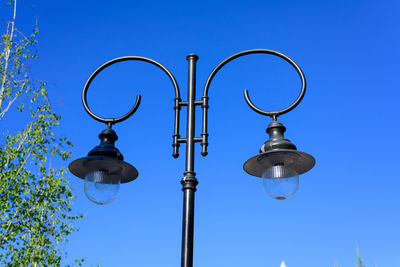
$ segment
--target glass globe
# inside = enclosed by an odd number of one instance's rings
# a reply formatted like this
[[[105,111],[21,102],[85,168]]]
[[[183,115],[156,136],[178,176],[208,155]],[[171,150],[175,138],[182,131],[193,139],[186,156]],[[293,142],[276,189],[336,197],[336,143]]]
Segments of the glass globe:
[[[280,200],[284,200],[289,198],[293,196],[297,192],[299,185],[299,176],[296,171],[289,167],[287,167],[282,164],[277,164],[272,166],[265,171],[262,175],[264,188],[268,195],[275,199]]]
[[[120,179],[111,178],[108,174],[108,172],[104,170],[98,170],[90,173],[86,175],[85,180],[84,187],[84,191],[88,199],[93,202],[100,205],[104,205],[110,203],[115,200],[118,194],[120,186]]]

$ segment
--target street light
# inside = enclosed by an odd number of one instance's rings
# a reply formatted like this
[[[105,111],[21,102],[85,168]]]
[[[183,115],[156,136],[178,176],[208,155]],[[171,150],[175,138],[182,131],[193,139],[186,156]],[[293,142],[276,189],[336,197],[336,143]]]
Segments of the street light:
[[[183,207],[182,255],[181,262],[181,267],[193,267],[193,261],[194,194],[198,183],[194,170],[194,143],[201,142],[202,149],[201,156],[207,156],[208,136],[208,91],[211,81],[219,70],[229,62],[239,57],[251,54],[268,54],[277,56],[285,60],[295,68],[301,80],[301,90],[297,99],[287,108],[277,111],[265,111],[255,106],[250,99],[248,91],[244,89],[244,96],[247,103],[253,110],[260,114],[271,117],[273,121],[269,125],[267,129],[270,138],[262,146],[259,153],[245,162],[243,168],[249,174],[263,179],[264,188],[271,197],[280,200],[292,197],[297,192],[300,175],[308,171],[316,164],[314,158],[306,153],[297,151],[296,146],[283,136],[286,129],[283,124],[277,121],[278,116],[289,112],[299,104],[304,96],[306,88],[306,83],[304,75],[301,69],[292,59],[277,51],[265,49],[254,49],[240,52],[229,57],[220,63],[209,75],[204,88],[203,95],[200,101],[195,101],[196,77],[196,62],[199,56],[191,54],[186,57],[189,64],[188,75],[188,101],[181,101],[179,88],[175,78],[169,70],[159,62],[149,58],[137,56],[128,56],[114,59],[100,66],[89,78],[84,87],[82,94],[82,100],[84,108],[91,117],[98,121],[106,124],[108,128],[99,133],[100,145],[91,150],[86,157],[73,161],[69,166],[70,171],[79,178],[85,179],[84,192],[90,200],[98,204],[106,204],[112,202],[117,196],[120,184],[132,181],[138,177],[138,171],[131,165],[123,160],[122,154],[115,146],[115,142],[118,138],[112,126],[127,119],[134,114],[140,104],[141,96],[137,95],[136,102],[132,109],[126,114],[118,118],[103,118],[98,116],[91,111],[87,103],[87,91],[92,81],[102,70],[118,62],[134,60],[147,62],[160,68],[167,74],[173,84],[175,91],[175,119],[173,139],[173,157],[178,158],[180,144],[186,143],[186,164],[184,176],[181,182],[184,194]],[[201,137],[195,137],[195,106],[201,106],[203,115]],[[179,132],[180,111],[182,107],[187,107],[187,121],[186,138],[181,138]]]

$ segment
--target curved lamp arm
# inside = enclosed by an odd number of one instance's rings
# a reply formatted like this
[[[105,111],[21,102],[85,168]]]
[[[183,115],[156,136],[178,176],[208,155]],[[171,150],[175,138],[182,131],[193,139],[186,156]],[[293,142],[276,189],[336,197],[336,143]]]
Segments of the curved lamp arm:
[[[86,83],[82,92],[82,100],[84,108],[89,115],[97,121],[105,123],[110,127],[114,124],[121,122],[127,119],[133,115],[139,107],[141,100],[141,95],[136,95],[136,101],[134,105],[129,112],[122,116],[117,118],[104,118],[97,115],[90,109],[87,100],[87,92],[89,87],[96,76],[103,70],[108,67],[112,65],[120,62],[134,60],[138,61],[142,61],[150,63],[158,67],[164,71],[168,76],[172,82],[175,90],[175,102],[180,101],[180,93],[178,85],[176,80],[172,73],[162,64],[152,59],[144,57],[138,56],[126,56],[124,57],[116,58],[109,61],[104,64],[94,71],[89,78]],[[179,130],[179,123],[175,122],[175,134],[178,134]]]
[[[290,58],[282,53],[273,50],[265,49],[253,49],[239,52],[227,58],[217,65],[208,77],[204,88],[202,100],[203,116],[203,127],[201,135],[202,139],[201,143],[202,147],[201,155],[205,156],[207,155],[208,137],[207,127],[208,105],[208,92],[211,82],[218,71],[224,66],[231,61],[242,56],[253,54],[268,54],[277,56],[283,59],[292,65],[296,70],[301,80],[301,90],[299,95],[297,98],[290,106],[278,111],[266,111],[261,109],[254,105],[249,96],[248,90],[244,90],[244,96],[247,104],[256,112],[263,115],[272,117],[276,121],[277,117],[290,111],[296,107],[300,103],[304,96],[306,89],[306,82],[304,74],[299,66]]]

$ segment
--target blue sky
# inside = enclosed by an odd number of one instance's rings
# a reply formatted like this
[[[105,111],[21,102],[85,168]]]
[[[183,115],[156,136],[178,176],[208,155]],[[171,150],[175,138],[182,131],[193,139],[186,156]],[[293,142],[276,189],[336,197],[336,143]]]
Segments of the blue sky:
[[[242,169],[243,163],[255,154],[267,138],[265,130],[270,120],[252,111],[244,102],[242,90],[248,88],[254,103],[265,109],[277,109],[287,106],[297,97],[300,83],[294,70],[282,60],[267,55],[251,56],[232,62],[217,74],[210,88],[209,131],[209,154],[206,158],[200,157],[200,145],[196,146],[196,169],[199,185],[196,195],[195,230],[195,266],[272,267],[285,260],[288,267],[310,267],[333,266],[336,261],[343,267],[354,266],[357,245],[367,266],[392,267],[400,266],[399,193],[399,78],[399,3],[395,1],[298,1],[200,1],[196,2],[164,1],[66,1],[30,0],[29,5],[20,1],[16,26],[29,33],[37,16],[40,30],[38,51],[40,58],[31,69],[35,77],[50,82],[51,95],[57,111],[62,117],[59,133],[67,135],[74,145],[73,159],[84,156],[98,141],[97,136],[104,127],[86,114],[81,104],[81,90],[87,78],[100,65],[113,58],[128,55],[140,55],[158,60],[172,71],[180,84],[182,97],[186,98],[187,70],[186,54],[195,53],[200,57],[197,67],[197,99],[201,97],[205,80],[213,68],[226,57],[242,50],[261,48],[277,50],[293,58],[302,68],[309,84],[304,100],[296,109],[280,118],[287,128],[286,136],[302,151],[312,154],[317,162],[314,169],[300,178],[300,187],[295,197],[286,201],[277,201],[267,197],[260,180],[247,175]],[[68,173],[68,179],[76,194],[75,211],[85,213],[85,218],[78,223],[80,229],[65,247],[70,259],[83,256],[87,266],[180,266],[182,192],[180,182],[184,169],[184,146],[178,159],[172,159],[173,109],[173,89],[166,75],[149,64],[129,62],[117,65],[102,73],[89,90],[88,99],[95,112],[103,116],[118,116],[129,110],[137,93],[142,94],[142,105],[131,119],[114,127],[119,137],[117,145],[127,160],[139,170],[139,179],[122,186],[118,200],[106,206],[97,206],[88,201],[83,192],[83,182]],[[197,112],[196,135],[200,135],[200,108]],[[185,116],[182,112],[181,135],[185,135]],[[6,17],[8,10],[2,6],[1,17]]]

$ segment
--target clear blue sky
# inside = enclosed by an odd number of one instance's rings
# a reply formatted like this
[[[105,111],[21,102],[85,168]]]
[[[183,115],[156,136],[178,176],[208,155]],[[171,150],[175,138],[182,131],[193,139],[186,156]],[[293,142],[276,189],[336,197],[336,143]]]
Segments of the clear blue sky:
[[[67,135],[74,144],[73,159],[84,156],[98,141],[97,136],[104,126],[90,118],[82,108],[80,96],[85,81],[96,68],[112,58],[128,55],[140,55],[158,60],[172,71],[180,84],[182,97],[186,97],[187,73],[186,54],[193,53],[199,54],[197,83],[199,100],[207,76],[221,60],[241,50],[263,48],[278,50],[293,58],[304,70],[308,83],[308,90],[302,103],[295,110],[280,118],[287,128],[286,136],[301,150],[313,155],[317,161],[315,168],[300,178],[300,187],[295,197],[286,201],[277,201],[266,196],[260,180],[247,175],[242,169],[243,163],[256,153],[267,137],[265,132],[269,119],[253,112],[244,102],[242,91],[248,88],[255,103],[266,109],[284,108],[297,97],[300,84],[295,72],[283,61],[266,55],[250,56],[233,62],[220,71],[210,88],[209,133],[209,155],[205,158],[200,156],[200,145],[196,146],[196,170],[199,183],[196,201],[195,226],[195,267],[276,267],[284,259],[289,267],[318,267],[333,266],[336,261],[343,267],[354,266],[357,245],[368,267],[398,267],[400,246],[399,105],[399,63],[400,57],[399,2],[394,0],[382,1],[208,1],[69,1],[29,0],[31,7],[20,1],[17,26],[25,31],[30,31],[38,17],[40,31],[38,51],[40,58],[31,69],[36,78],[49,81],[51,93],[57,110],[63,119],[58,132]],[[167,77],[158,69],[146,63],[121,63],[97,79],[87,95],[94,111],[104,116],[120,115],[129,110],[137,93],[143,94],[142,105],[131,119],[114,127],[120,139],[117,144],[127,161],[136,166],[140,174],[136,181],[122,186],[118,200],[107,206],[97,206],[88,201],[83,192],[83,182],[68,173],[68,179],[76,194],[75,211],[87,214],[78,224],[80,229],[65,247],[70,259],[84,256],[87,267],[98,264],[102,266],[175,267],[180,265],[182,195],[180,182],[184,169],[184,146],[179,159],[172,159],[173,109],[173,89]],[[198,112],[196,134],[200,133],[200,112]],[[183,115],[181,135],[185,135],[185,115]],[[1,13],[3,18],[7,12],[3,5]]]

